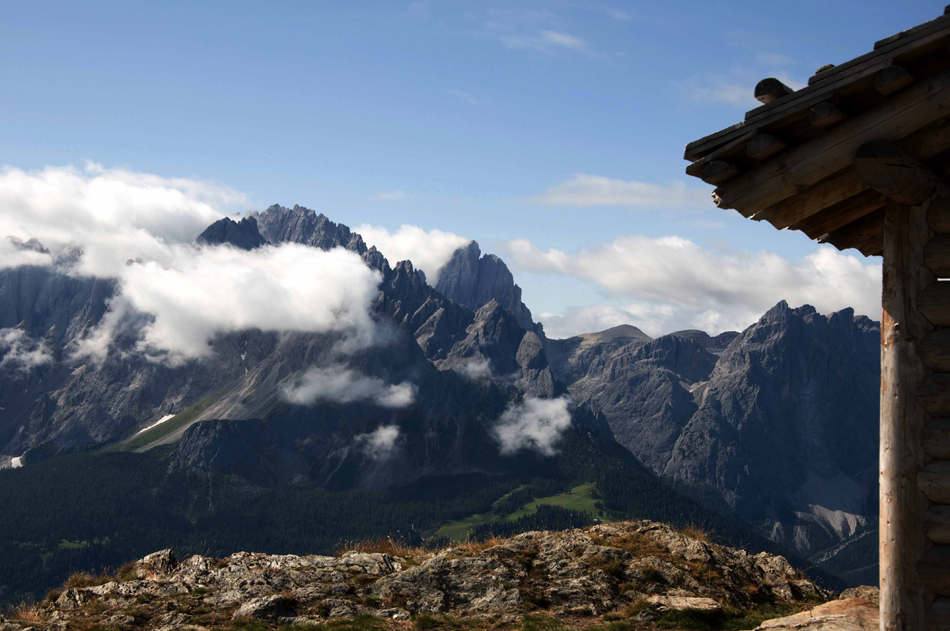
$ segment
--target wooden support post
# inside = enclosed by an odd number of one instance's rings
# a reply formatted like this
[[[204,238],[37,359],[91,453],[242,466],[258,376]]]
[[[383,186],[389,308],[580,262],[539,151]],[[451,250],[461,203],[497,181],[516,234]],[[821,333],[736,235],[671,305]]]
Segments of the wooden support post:
[[[924,264],[923,253],[930,231],[926,217],[927,202],[919,206],[904,206],[889,198],[885,206],[884,227],[880,470],[880,611],[882,631],[924,631],[925,617],[931,598],[918,572],[917,565],[929,546],[923,527],[927,502],[918,489],[917,473],[925,465],[925,457],[918,435],[929,417],[914,396],[915,388],[927,377],[927,370],[917,353],[916,347],[933,328],[919,312],[916,305],[917,294],[935,278]]]

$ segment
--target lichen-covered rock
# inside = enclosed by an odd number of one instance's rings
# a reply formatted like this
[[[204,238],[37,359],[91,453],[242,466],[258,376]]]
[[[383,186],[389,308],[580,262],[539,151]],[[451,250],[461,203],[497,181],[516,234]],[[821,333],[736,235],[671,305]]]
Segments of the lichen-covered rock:
[[[643,620],[654,619],[665,611],[685,608],[714,611],[724,607],[749,608],[761,603],[793,604],[828,600],[832,595],[812,583],[781,557],[748,553],[712,543],[650,521],[630,521],[562,532],[529,532],[490,545],[470,544],[436,551],[412,550],[405,559],[382,553],[349,552],[340,556],[271,555],[243,552],[219,560],[197,555],[178,563],[169,550],[151,554],[121,573],[122,577],[95,587],[66,589],[53,604],[40,605],[30,613],[29,625],[44,630],[67,628],[78,621],[156,631],[183,628],[215,628],[229,620],[254,619],[276,627],[364,615],[400,622],[415,614],[442,614],[466,618],[493,616],[498,620],[534,611],[561,616],[594,616],[622,612],[635,605]],[[19,626],[1,631],[19,631],[24,621],[16,620]]]
[[[862,598],[876,605],[879,605],[880,595],[880,589],[876,586],[871,586],[863,585],[844,590],[839,597],[840,599],[851,598]]]
[[[879,627],[879,614],[878,607],[869,601],[859,598],[848,598],[828,602],[813,609],[789,616],[766,621],[755,630],[757,631],[877,631]]]
[[[245,602],[236,610],[232,616],[235,619],[246,618],[269,619],[287,615],[293,611],[294,601],[282,595],[274,595],[265,597],[251,599]]]

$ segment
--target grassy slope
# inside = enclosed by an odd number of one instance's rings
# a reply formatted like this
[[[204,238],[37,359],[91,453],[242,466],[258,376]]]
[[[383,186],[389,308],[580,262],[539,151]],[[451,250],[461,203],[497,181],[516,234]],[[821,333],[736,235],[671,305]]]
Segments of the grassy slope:
[[[536,513],[539,505],[550,505],[585,513],[605,521],[609,521],[596,506],[596,500],[593,496],[594,486],[591,482],[572,488],[569,492],[541,498],[537,498],[526,504],[518,510],[506,516],[500,516],[494,511],[473,515],[450,523],[443,526],[435,533],[437,537],[446,537],[455,541],[463,542],[467,540],[471,530],[478,526],[494,522],[513,522],[522,517]]]
[[[104,451],[142,452],[164,443],[172,435],[185,429],[203,412],[219,398],[220,394],[214,394],[186,409],[172,418],[152,428],[142,432],[126,440],[108,447]]]

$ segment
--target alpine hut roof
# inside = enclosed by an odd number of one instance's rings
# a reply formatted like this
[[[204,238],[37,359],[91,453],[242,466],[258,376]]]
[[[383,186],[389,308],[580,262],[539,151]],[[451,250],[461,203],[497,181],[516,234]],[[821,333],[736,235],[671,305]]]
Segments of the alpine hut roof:
[[[713,195],[718,206],[739,211],[744,217],[768,221],[779,229],[801,230],[811,238],[843,249],[854,247],[866,255],[881,255],[883,247],[883,211],[885,196],[867,184],[868,173],[860,173],[862,153],[876,152],[875,159],[911,160],[921,163],[939,178],[950,174],[950,17],[950,6],[945,15],[877,42],[871,52],[836,66],[825,66],[809,79],[808,86],[795,91],[773,78],[764,79],[755,88],[755,97],[764,104],[746,113],[744,121],[686,145],[687,173],[717,187]]]

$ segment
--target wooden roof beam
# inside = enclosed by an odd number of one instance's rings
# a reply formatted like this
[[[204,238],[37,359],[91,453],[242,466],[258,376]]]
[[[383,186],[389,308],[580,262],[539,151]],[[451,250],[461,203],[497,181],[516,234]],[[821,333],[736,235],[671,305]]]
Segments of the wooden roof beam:
[[[915,79],[907,70],[900,66],[896,65],[891,65],[879,71],[875,79],[875,89],[881,94],[886,96],[898,91],[914,83]]]
[[[894,144],[883,140],[874,140],[863,145],[858,149],[855,159],[855,169],[862,180],[871,188],[900,204],[909,206],[920,204],[932,195],[942,184],[941,179],[931,172],[925,166],[906,154]]]
[[[922,81],[892,97],[877,108],[842,123],[821,136],[791,149],[755,170],[737,176],[716,191],[720,206],[726,208],[741,208],[744,214],[754,214],[795,194],[850,165],[858,148],[869,141],[877,139],[898,140],[937,120],[950,114],[950,72],[945,72],[927,81]]]
[[[840,250],[854,248],[868,255],[877,254],[883,247],[883,225],[884,209],[881,208],[819,238],[819,243],[828,243]]]
[[[884,206],[885,200],[877,191],[868,189],[858,194],[788,226],[789,229],[803,232],[808,236],[813,239],[838,229]]]
[[[794,195],[755,214],[752,218],[758,221],[766,220],[779,229],[783,229],[808,217],[846,200],[867,190],[868,186],[852,168],[847,168],[826,178],[817,184],[798,194]],[[824,234],[827,230],[818,234]]]
[[[785,143],[771,135],[762,133],[755,136],[749,140],[746,153],[749,158],[758,162],[763,161],[783,151],[786,147]]]
[[[763,104],[768,104],[791,94],[795,91],[776,78],[766,78],[761,81],[755,86],[754,93],[754,97]]]
[[[815,105],[810,109],[809,116],[809,121],[812,126],[819,128],[825,128],[833,126],[847,118],[832,102],[825,101]]]

